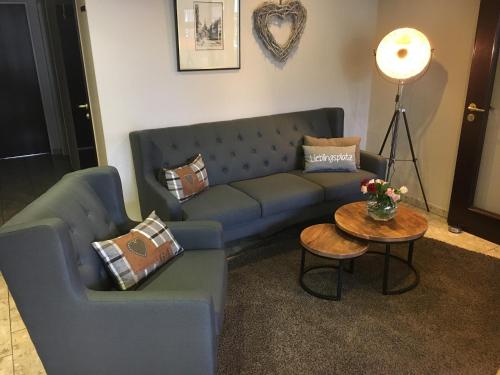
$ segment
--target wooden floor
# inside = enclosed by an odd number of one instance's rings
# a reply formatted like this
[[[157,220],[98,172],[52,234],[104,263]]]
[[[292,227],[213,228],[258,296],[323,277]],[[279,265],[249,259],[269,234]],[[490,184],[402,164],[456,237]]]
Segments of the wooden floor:
[[[16,213],[26,206],[59,180],[62,176],[70,171],[70,167],[68,159],[62,156],[55,156],[46,155],[15,159],[0,160],[0,226]]]
[[[23,322],[16,308],[15,303],[10,294],[4,280],[0,274],[0,375],[23,375],[46,374]],[[48,175],[44,175],[41,168],[36,166],[50,165],[51,161],[29,161],[25,160],[12,163],[7,167],[0,162],[0,170],[6,167],[7,174],[0,173],[2,177],[2,187],[0,195],[2,200],[2,214],[3,220],[7,220],[11,215],[28,203],[52,184],[65,172],[65,162],[52,161],[54,167]],[[455,234],[448,232],[445,218],[422,211],[429,220],[429,228],[425,236],[455,245],[470,251],[486,254],[500,259],[500,246],[484,240],[467,233]],[[11,203],[10,199],[15,199]]]

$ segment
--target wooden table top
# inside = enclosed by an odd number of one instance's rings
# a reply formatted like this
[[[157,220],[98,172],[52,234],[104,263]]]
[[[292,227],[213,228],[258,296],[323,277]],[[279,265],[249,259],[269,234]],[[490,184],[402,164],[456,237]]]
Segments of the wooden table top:
[[[390,243],[395,242],[403,242],[415,240],[423,236],[427,230],[428,226],[427,219],[422,215],[407,207],[400,205],[394,218],[388,221],[377,221],[368,216],[366,202],[357,202],[341,206],[335,213],[335,221],[338,228],[355,237],[371,241]]]
[[[312,253],[321,256],[336,259],[344,259],[357,257],[365,253],[368,249],[368,242],[354,238],[337,229],[334,224],[317,224],[304,229],[301,233],[300,240],[303,247]]]

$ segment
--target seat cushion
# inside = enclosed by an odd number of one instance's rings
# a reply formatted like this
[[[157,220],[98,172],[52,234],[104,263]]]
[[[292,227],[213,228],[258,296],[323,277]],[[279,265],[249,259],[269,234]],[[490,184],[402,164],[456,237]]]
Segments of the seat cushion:
[[[324,192],[322,187],[301,177],[287,173],[279,173],[273,175],[230,183],[231,186],[249,195],[260,203],[262,211],[262,216],[268,216],[289,210],[303,207],[319,203],[324,200]]]
[[[305,173],[301,170],[292,171],[289,173],[308,180],[323,187],[325,191],[325,198],[327,201],[343,199],[350,197],[354,199],[364,199],[360,191],[360,184],[363,179],[377,178],[376,174],[360,169],[355,172],[327,172]]]
[[[209,188],[203,192],[182,204],[183,215],[185,220],[214,220],[220,222],[224,227],[228,227],[257,219],[261,217],[261,209],[259,203],[246,194],[228,185],[218,185]]]
[[[190,250],[177,257],[157,271],[154,275],[137,289],[140,290],[157,292],[168,291],[196,291],[212,297],[212,299],[217,320],[217,333],[219,333],[222,325],[223,319],[226,289],[226,283],[227,269],[224,250]]]

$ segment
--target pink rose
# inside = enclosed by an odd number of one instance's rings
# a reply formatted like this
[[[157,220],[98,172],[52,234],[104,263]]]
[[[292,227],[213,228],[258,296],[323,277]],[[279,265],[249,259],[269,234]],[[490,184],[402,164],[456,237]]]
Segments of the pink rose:
[[[390,196],[393,201],[394,202],[398,202],[400,199],[400,195],[396,194],[393,194]]]
[[[368,190],[366,185],[362,185],[364,186],[361,186],[361,192],[364,194],[366,194]]]

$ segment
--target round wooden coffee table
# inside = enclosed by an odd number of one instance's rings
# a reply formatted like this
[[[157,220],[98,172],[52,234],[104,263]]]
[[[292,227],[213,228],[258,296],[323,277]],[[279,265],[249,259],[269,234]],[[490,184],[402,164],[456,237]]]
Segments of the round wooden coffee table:
[[[396,216],[387,222],[377,221],[368,216],[366,202],[356,202],[340,207],[335,213],[335,222],[339,229],[357,238],[373,242],[384,243],[386,246],[385,252],[370,251],[368,253],[372,254],[385,255],[382,294],[401,294],[414,288],[418,285],[420,278],[418,272],[412,263],[413,259],[413,255],[414,241],[422,237],[427,230],[428,226],[426,218],[413,210],[401,205],[398,208]],[[414,280],[409,286],[394,290],[388,290],[389,264],[391,258],[402,262],[408,266],[415,276]],[[390,244],[394,243],[404,243],[409,242],[407,260],[391,254]]]
[[[331,224],[316,224],[305,229],[301,232],[300,239],[302,247],[301,267],[300,270],[299,283],[305,291],[319,298],[334,300],[340,300],[341,296],[342,280],[342,273],[345,260],[350,260],[350,268],[348,271],[352,273],[354,265],[353,260],[368,251],[368,242],[354,238],[337,229],[335,225]],[[320,269],[333,269],[337,269],[337,290],[335,295],[331,295],[319,293],[313,290],[305,284],[303,278],[309,271]],[[338,265],[330,265],[312,266],[305,269],[305,259],[306,251],[315,256],[325,258],[338,260]]]

